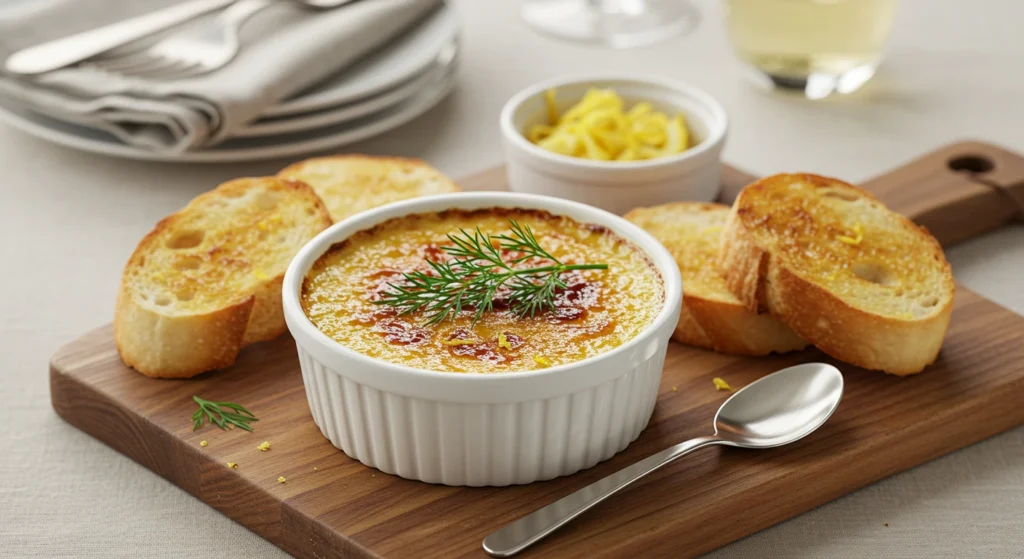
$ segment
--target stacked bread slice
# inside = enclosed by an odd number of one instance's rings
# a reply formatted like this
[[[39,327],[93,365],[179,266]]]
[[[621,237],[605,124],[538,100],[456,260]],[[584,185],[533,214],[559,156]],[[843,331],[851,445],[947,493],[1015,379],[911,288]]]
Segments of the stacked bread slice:
[[[673,336],[676,341],[725,353],[741,355],[764,355],[774,352],[785,352],[803,348],[809,344],[787,326],[768,315],[752,312],[729,290],[724,277],[718,272],[717,263],[721,233],[729,213],[729,207],[721,204],[695,203],[682,202],[632,210],[624,216],[650,233],[666,247],[677,262],[683,279],[684,299],[680,320]]]
[[[937,241],[924,229],[886,207],[867,192],[839,180],[810,174],[781,174],[760,180],[744,188],[721,224],[717,219],[694,219],[703,212],[724,212],[724,208],[707,209],[707,205],[677,204],[634,211],[626,216],[649,230],[676,254],[684,280],[684,303],[688,310],[677,331],[677,340],[729,353],[746,354],[797,349],[796,335],[837,359],[865,368],[901,375],[920,372],[937,358],[950,319],[955,287],[950,268]],[[717,258],[711,259],[705,245],[718,235]],[[677,216],[656,219],[660,214]],[[712,298],[718,306],[707,305]]]
[[[139,244],[124,269],[114,318],[115,340],[123,361],[147,376],[180,378],[193,376],[207,370],[232,364],[243,346],[279,336],[285,329],[280,292],[284,274],[293,256],[305,243],[332,223],[325,206],[308,185],[272,177],[235,179],[195,198],[183,209],[161,221]]]
[[[366,210],[396,201],[427,195],[456,192],[460,190],[449,178],[421,160],[395,157],[359,155],[341,155],[309,159],[289,166],[279,172],[278,176],[304,182],[310,185],[325,202],[334,221],[338,221]]]
[[[299,248],[335,221],[389,202],[422,195],[459,190],[448,178],[420,160],[350,155],[313,159],[290,166],[276,177],[244,178],[231,181],[193,199],[186,207],[161,221],[138,245],[124,269],[116,306],[114,324],[115,341],[123,361],[148,377],[183,378],[233,364],[240,350],[250,344],[274,338],[286,330],[281,299],[282,276]]]

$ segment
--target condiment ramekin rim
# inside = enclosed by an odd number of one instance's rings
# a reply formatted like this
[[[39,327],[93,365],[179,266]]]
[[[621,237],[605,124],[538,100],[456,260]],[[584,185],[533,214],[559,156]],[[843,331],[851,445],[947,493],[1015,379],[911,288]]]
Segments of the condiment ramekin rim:
[[[660,167],[697,157],[722,141],[728,130],[728,118],[724,108],[714,97],[699,88],[680,81],[663,78],[655,78],[633,74],[599,74],[574,74],[537,83],[526,88],[513,95],[502,108],[499,119],[503,135],[521,149],[532,155],[556,164],[608,170],[617,169],[634,170]],[[708,108],[715,115],[715,121],[708,123],[709,135],[698,144],[675,155],[639,161],[599,161],[558,154],[542,148],[529,141],[521,130],[516,129],[512,121],[514,113],[526,100],[542,94],[547,90],[585,82],[606,83],[613,88],[615,82],[630,82],[667,88],[692,97]]]
[[[283,307],[289,330],[297,328],[326,349],[369,366],[384,368],[394,374],[402,374],[444,382],[503,382],[549,376],[595,365],[613,359],[647,340],[661,330],[674,313],[673,307],[681,305],[683,288],[681,276],[672,256],[652,235],[625,219],[593,206],[565,199],[533,194],[496,192],[463,192],[432,195],[391,203],[347,218],[331,226],[306,243],[291,261],[287,269],[282,286]],[[642,239],[649,247],[641,246],[634,240],[627,239],[648,257],[662,278],[663,288],[662,306],[652,321],[632,338],[612,349],[581,360],[537,370],[488,373],[435,371],[413,367],[369,356],[347,347],[326,335],[315,326],[302,309],[300,299],[303,280],[314,262],[332,246],[361,231],[392,218],[447,209],[457,209],[472,201],[490,202],[494,205],[471,205],[466,209],[487,207],[537,209],[560,215],[559,206],[594,214],[593,223],[628,231],[632,237]],[[437,208],[430,207],[448,199],[453,203]],[[338,232],[350,229],[343,237]]]

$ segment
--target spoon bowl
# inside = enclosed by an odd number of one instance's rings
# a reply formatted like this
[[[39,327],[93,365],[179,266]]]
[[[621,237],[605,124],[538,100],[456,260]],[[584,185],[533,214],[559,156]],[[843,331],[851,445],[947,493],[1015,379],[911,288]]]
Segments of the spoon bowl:
[[[722,404],[715,416],[713,436],[696,438],[676,445],[641,460],[515,521],[488,536],[483,542],[484,551],[494,556],[507,557],[524,550],[591,508],[645,476],[688,453],[707,446],[722,445],[754,449],[777,447],[803,438],[821,426],[837,408],[843,394],[843,376],[836,367],[822,363],[809,363],[783,369],[754,382],[735,393]]]
[[[733,446],[748,448],[769,448],[788,444],[807,436],[825,422],[835,410],[843,394],[843,378],[838,369],[830,365],[822,363],[808,363],[787,368],[762,378],[739,390],[723,403],[714,418],[715,435]]]

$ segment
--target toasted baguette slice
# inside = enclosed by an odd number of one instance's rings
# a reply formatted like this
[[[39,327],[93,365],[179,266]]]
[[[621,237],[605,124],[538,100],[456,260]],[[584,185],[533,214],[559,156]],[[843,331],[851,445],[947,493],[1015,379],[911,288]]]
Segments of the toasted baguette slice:
[[[900,375],[919,372],[936,359],[951,316],[955,287],[951,269],[937,241],[924,229],[886,207],[867,192],[836,179],[807,174],[783,174],[762,179],[746,187],[737,198],[723,231],[719,265],[732,292],[752,311],[766,310],[831,356],[854,365]]]
[[[675,259],[681,273],[684,287],[683,308],[673,338],[682,343],[737,355],[764,355],[774,352],[787,352],[807,347],[807,343],[786,326],[769,316],[750,312],[729,290],[716,265],[720,235],[729,212],[728,205],[682,202],[631,210],[625,217],[650,233],[666,247]]]
[[[235,179],[193,199],[185,208],[159,222],[137,247],[125,267],[116,305],[114,332],[116,344],[124,363],[151,377],[183,378],[232,364],[243,346],[275,337],[286,331],[281,299],[283,275],[293,255],[310,239],[331,224],[327,208],[308,185],[274,177]]]
[[[432,194],[456,192],[460,190],[449,178],[421,160],[390,157],[359,155],[344,155],[309,159],[294,164],[280,171],[278,176],[302,181],[310,185],[325,202],[335,222],[366,210],[396,201]]]

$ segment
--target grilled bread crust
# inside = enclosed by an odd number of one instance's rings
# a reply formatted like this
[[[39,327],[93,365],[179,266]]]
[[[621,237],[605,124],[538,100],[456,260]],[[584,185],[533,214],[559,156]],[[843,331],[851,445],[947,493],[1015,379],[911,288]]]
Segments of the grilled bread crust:
[[[276,337],[286,330],[281,300],[282,278],[293,255],[310,239],[332,223],[327,209],[309,185],[275,177],[235,179],[193,199],[185,208],[159,222],[140,242],[125,266],[115,308],[114,338],[123,362],[149,377],[186,378],[202,372],[231,365],[243,346]]]
[[[680,270],[684,285],[683,306],[680,319],[673,336],[676,341],[725,353],[740,355],[764,355],[775,352],[781,353],[799,349],[809,345],[787,326],[769,316],[749,311],[731,292],[717,269],[719,238],[729,212],[729,207],[721,204],[679,202],[632,210],[624,216],[650,233],[664,245],[674,257]]]
[[[426,195],[455,192],[461,190],[451,180],[423,161],[416,159],[362,155],[354,154],[308,159],[289,166],[279,172],[277,176],[305,182],[310,185],[325,202],[334,221],[340,221],[345,218],[369,209],[393,202]]]
[[[750,312],[767,312],[831,356],[854,365],[900,375],[917,373],[936,360],[951,316],[955,287],[951,269],[937,241],[926,230],[887,208],[867,192],[836,179],[809,174],[780,174],[762,179],[743,189],[730,212],[721,237],[719,266],[728,287]]]

